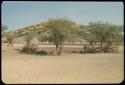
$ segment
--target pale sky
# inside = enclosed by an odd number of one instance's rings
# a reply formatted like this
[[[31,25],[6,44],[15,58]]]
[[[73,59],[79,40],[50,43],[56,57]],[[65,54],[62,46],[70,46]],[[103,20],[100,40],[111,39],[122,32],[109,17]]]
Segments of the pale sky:
[[[59,17],[59,18],[66,17],[74,21],[79,24],[87,25],[89,22],[94,21],[98,21],[103,20],[101,21],[112,23],[112,24],[123,25],[123,2],[84,2],[86,1],[82,2],[83,1],[77,2],[78,1],[73,2],[69,1],[71,2],[62,1],[58,2],[56,1],[52,2],[38,1],[3,1],[2,4],[2,24],[4,24],[8,26],[9,30],[17,29],[20,28],[28,26],[42,22],[46,21],[50,18],[54,18]]]

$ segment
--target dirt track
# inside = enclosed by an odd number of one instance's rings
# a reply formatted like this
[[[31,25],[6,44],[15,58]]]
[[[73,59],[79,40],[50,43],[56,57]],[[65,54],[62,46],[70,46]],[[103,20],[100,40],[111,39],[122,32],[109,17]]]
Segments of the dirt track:
[[[60,56],[40,56],[24,54],[20,54],[16,49],[18,49],[22,46],[18,46],[18,45],[14,47],[10,47],[2,46],[2,79],[4,83],[118,83],[122,81],[123,79],[123,71],[124,73],[123,67],[124,65],[123,53],[114,54],[110,53],[104,54],[64,54]],[[75,49],[75,47],[71,48],[69,49]]]

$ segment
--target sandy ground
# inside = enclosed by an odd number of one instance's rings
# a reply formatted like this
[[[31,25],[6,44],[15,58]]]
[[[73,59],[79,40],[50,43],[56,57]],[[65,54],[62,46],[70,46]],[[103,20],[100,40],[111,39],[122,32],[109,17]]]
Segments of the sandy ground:
[[[120,47],[122,51],[121,53],[114,54],[110,53],[104,54],[72,54],[64,54],[60,56],[40,56],[36,55],[24,54],[19,53],[16,49],[22,48],[21,47],[21,45],[15,45],[14,47],[10,47],[2,46],[2,81],[5,83],[11,84],[14,83],[38,83],[118,83],[122,82],[124,78],[123,73],[124,75],[124,69],[123,71],[124,62],[123,49],[124,48]],[[77,47],[73,47],[69,46],[72,49]]]

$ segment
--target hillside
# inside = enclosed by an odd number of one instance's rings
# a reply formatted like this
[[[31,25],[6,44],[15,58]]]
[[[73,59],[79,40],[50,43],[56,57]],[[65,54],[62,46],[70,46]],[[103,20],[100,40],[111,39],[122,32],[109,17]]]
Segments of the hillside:
[[[14,37],[14,43],[17,44],[25,44],[25,42],[23,38],[24,35],[30,32],[37,32],[38,33],[43,32],[47,32],[45,31],[46,29],[46,22],[41,22],[43,23],[34,24],[30,26],[22,28],[7,32],[3,32],[3,36],[2,41],[6,39],[5,38],[4,36],[9,35],[13,35]],[[84,32],[86,32],[87,34],[86,28],[88,28],[84,25],[80,25],[81,30],[79,31]],[[32,41],[32,43],[37,44],[35,43],[39,44],[42,43],[38,41],[37,36],[35,36],[35,37]],[[80,40],[82,44],[86,44],[87,43],[84,39],[80,39]],[[79,44],[80,44],[79,40],[78,42],[73,43],[76,44],[74,43]]]

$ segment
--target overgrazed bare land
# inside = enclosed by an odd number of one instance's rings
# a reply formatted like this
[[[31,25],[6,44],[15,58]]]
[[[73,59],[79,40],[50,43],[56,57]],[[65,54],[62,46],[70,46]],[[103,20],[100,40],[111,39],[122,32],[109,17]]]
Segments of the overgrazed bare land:
[[[19,53],[16,49],[18,49],[22,47],[19,45],[15,45],[14,47],[10,47],[2,46],[2,79],[4,83],[121,83],[124,78],[123,74],[124,70],[123,69],[124,63],[123,51],[123,47],[120,47],[121,52],[116,54],[110,53],[102,54],[104,53],[96,54],[83,54],[69,53],[65,54],[65,53],[59,56],[40,56],[36,55],[24,54]],[[64,48],[65,49],[74,49],[79,47],[68,46],[70,47]],[[47,46],[42,46],[40,46],[44,49],[48,47]],[[48,46],[49,47],[53,47],[52,46]],[[53,49],[55,49],[54,46]]]

